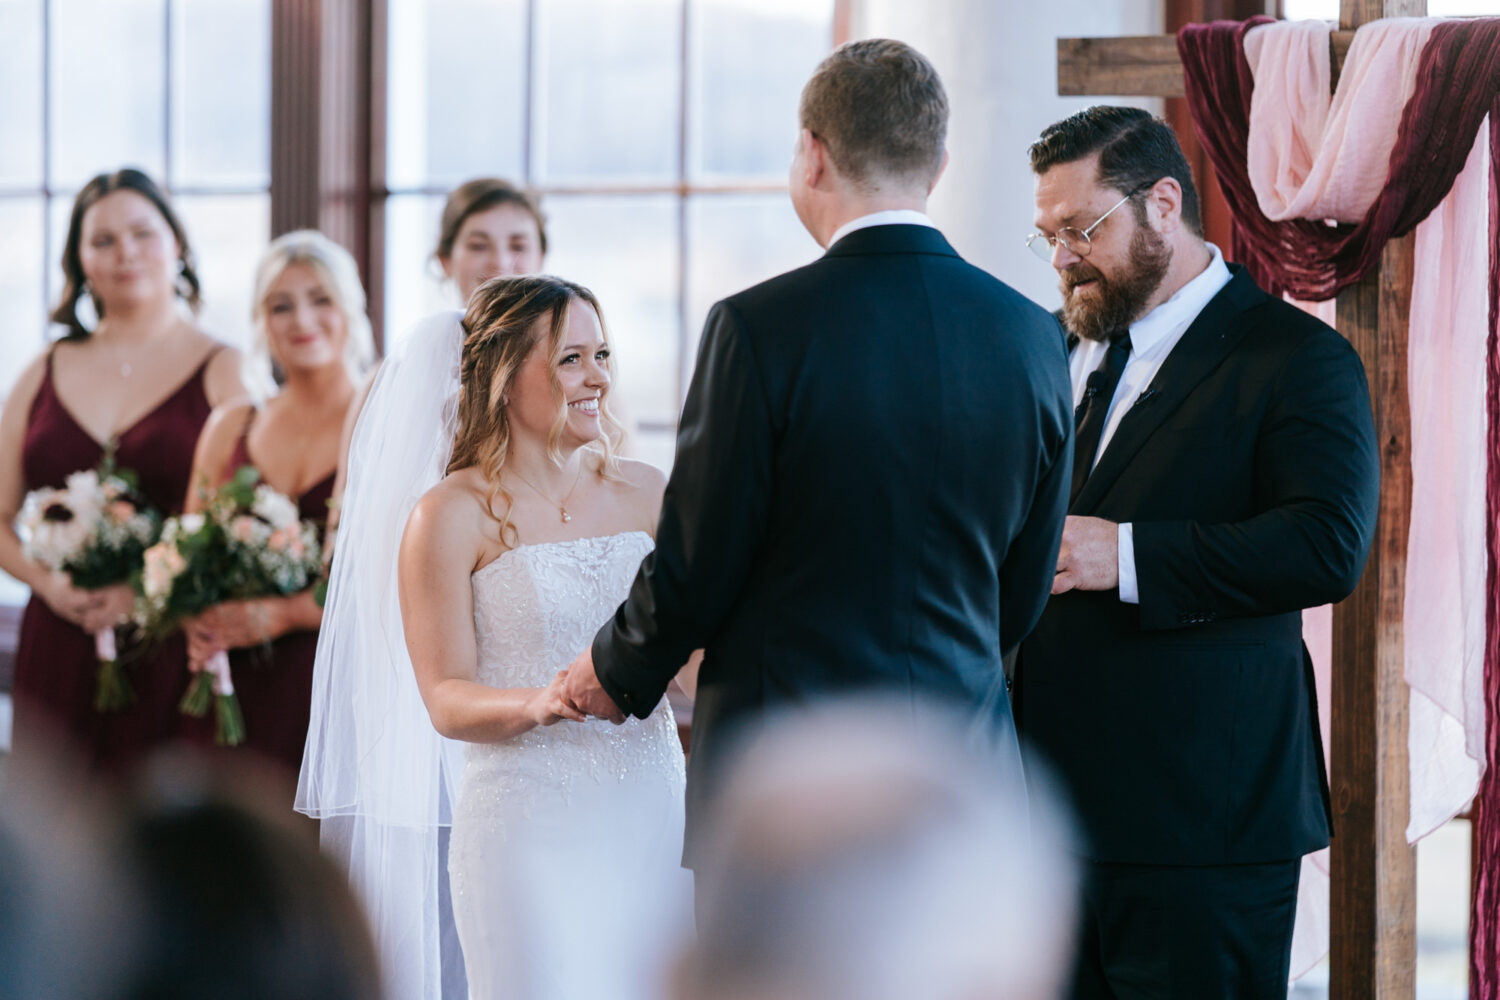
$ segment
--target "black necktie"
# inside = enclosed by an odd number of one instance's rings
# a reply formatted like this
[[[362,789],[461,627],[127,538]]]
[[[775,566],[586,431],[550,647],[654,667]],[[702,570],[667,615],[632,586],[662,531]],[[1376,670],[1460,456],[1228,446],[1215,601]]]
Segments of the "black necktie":
[[[1070,503],[1076,500],[1093,466],[1111,403],[1131,350],[1131,343],[1128,330],[1120,330],[1110,335],[1108,348],[1102,365],[1088,376],[1084,394],[1075,412],[1075,447],[1070,499]]]

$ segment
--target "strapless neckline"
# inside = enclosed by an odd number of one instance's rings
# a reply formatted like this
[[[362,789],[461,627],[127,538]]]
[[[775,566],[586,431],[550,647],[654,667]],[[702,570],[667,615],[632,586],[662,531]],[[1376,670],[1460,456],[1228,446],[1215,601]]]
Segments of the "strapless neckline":
[[[650,533],[637,529],[610,534],[586,536],[577,538],[528,543],[523,543],[508,549],[472,573],[470,578],[477,578],[499,565],[509,556],[531,550],[539,550],[577,545],[586,543],[599,544],[630,537],[638,536],[650,539]]]

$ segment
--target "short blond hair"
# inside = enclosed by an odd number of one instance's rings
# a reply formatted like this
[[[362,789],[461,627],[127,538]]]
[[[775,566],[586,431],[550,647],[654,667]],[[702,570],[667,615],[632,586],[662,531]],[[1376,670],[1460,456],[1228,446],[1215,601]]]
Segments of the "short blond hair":
[[[939,75],[927,59],[907,44],[889,39],[866,39],[843,44],[822,61],[802,91],[799,113],[800,125],[824,143],[837,170],[859,186],[878,186],[883,179],[931,185],[942,165],[949,111],[948,100]]]

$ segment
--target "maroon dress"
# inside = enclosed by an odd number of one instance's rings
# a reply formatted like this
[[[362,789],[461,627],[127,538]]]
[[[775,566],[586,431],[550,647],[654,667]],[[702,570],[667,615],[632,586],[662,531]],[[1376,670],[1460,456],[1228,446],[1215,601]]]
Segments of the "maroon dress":
[[[186,643],[180,633],[142,651],[126,643],[120,650],[136,700],[130,708],[103,714],[94,709],[97,664],[93,636],[54,614],[41,598],[34,595],[25,609],[19,633],[14,680],[15,720],[14,743],[18,753],[27,752],[48,735],[65,737],[93,770],[122,775],[156,746],[178,734],[178,704],[186,685]],[[212,409],[204,387],[204,375],[217,347],[176,390],[116,438],[115,465],[136,473],[143,498],[164,515],[180,513],[188,489],[196,441]],[[54,385],[53,358],[49,353],[44,379],[30,407],[22,454],[24,489],[61,488],[69,474],[98,466],[105,450],[65,408]]]
[[[265,646],[230,651],[231,676],[244,718],[246,740],[235,752],[251,751],[289,768],[295,774],[300,768],[309,721],[314,663],[318,634],[317,629],[290,632]],[[296,499],[300,517],[318,525],[320,541],[327,522],[329,501],[333,493],[335,474],[331,473]],[[242,466],[255,464],[248,454],[247,440],[255,414],[252,410],[221,477],[226,481]],[[183,719],[184,729],[196,743],[211,745],[214,731],[212,712],[205,720]]]

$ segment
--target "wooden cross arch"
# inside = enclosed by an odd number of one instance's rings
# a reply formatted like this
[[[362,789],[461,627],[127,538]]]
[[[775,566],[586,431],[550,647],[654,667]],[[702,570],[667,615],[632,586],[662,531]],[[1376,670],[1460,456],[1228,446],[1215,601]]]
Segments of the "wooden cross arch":
[[[1404,835],[1409,815],[1408,690],[1403,678],[1403,597],[1411,486],[1406,334],[1413,270],[1413,235],[1389,241],[1376,270],[1338,295],[1336,326],[1363,358],[1371,387],[1382,477],[1376,538],[1363,576],[1354,593],[1334,608],[1330,779],[1336,832],[1331,851],[1331,997],[1337,1000],[1412,1000],[1415,974],[1415,855]],[[1185,87],[1174,35],[1058,40],[1058,93],[1064,96],[1099,95],[1181,97]],[[1383,17],[1426,15],[1426,0],[1341,0],[1339,29],[1331,36],[1335,82],[1356,28]]]

